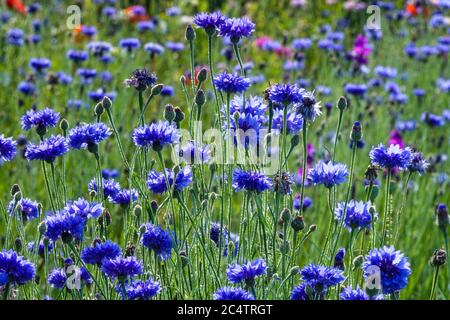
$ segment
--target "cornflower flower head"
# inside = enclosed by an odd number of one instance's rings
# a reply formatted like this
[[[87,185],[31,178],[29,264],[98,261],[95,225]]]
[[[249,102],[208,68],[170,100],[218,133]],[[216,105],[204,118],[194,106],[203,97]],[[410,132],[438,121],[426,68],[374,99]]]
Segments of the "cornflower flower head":
[[[266,274],[267,269],[267,265],[263,259],[257,259],[253,261],[242,265],[235,264],[228,266],[226,271],[228,280],[233,283],[245,282],[247,285],[252,286],[254,282],[256,277]]]
[[[248,292],[247,291],[240,288],[228,287],[223,287],[219,289],[213,294],[213,300],[255,300],[255,298]]]
[[[340,300],[370,300],[370,299],[366,292],[365,292],[359,288],[359,287],[354,290],[353,288],[349,286],[345,288],[344,289],[340,294]]]
[[[287,134],[295,134],[302,130],[303,123],[303,119],[302,115],[297,113],[293,110],[289,108],[287,115],[286,122]],[[280,132],[283,130],[284,112],[282,108],[276,108],[273,112],[272,125],[272,129],[277,130]]]
[[[149,279],[145,281],[139,280],[133,281],[130,285],[126,286],[126,293],[129,300],[149,300],[159,293],[162,289],[160,283],[154,280],[150,277]]]
[[[219,11],[215,11],[217,12],[209,13],[199,13],[194,16],[194,20],[193,21],[195,25],[199,28],[200,28],[204,29],[209,36],[213,35],[221,26],[225,21],[226,17],[222,15],[223,14]]]
[[[39,206],[37,202],[29,199],[27,198],[21,198],[17,203],[13,200],[9,203],[8,208],[8,214],[13,215],[16,208],[20,211],[21,215],[21,217],[24,221],[36,219],[38,217],[39,213]]]
[[[121,283],[125,283],[128,279],[140,274],[143,272],[142,262],[137,260],[134,256],[124,258],[124,257],[119,256],[111,259],[104,259],[102,263],[101,270],[105,275],[112,279],[117,279]]]
[[[96,219],[102,214],[105,208],[103,207],[101,203],[89,203],[86,199],[80,198],[72,202],[68,202],[64,210],[71,214],[75,214],[80,216],[84,219],[92,218]]]
[[[232,74],[225,72],[218,74],[214,77],[213,81],[218,90],[222,91],[228,94],[237,93],[243,92],[247,90],[250,85],[250,80],[236,74]]]
[[[377,165],[383,168],[389,169],[396,168],[405,169],[410,165],[412,156],[411,149],[407,147],[403,149],[397,144],[392,144],[387,148],[382,144],[372,148],[369,154],[372,164]]]
[[[340,220],[344,219],[344,225],[351,231],[356,230],[367,229],[371,229],[372,220],[372,216],[369,211],[371,204],[370,202],[366,203],[360,201],[350,200],[347,205],[344,213],[345,203],[343,202],[338,204],[335,211],[336,220]],[[375,212],[374,214],[374,218],[379,215]]]
[[[306,91],[302,91],[301,96],[301,101],[295,105],[297,112],[301,114],[305,120],[310,121],[314,121],[316,117],[322,114],[320,102],[316,102],[316,99],[313,92]]]
[[[189,141],[182,147],[181,152],[182,150],[182,156],[185,162],[190,165],[195,164],[207,164],[211,158],[211,152],[210,147],[206,145],[199,146],[198,147],[194,141]]]
[[[340,163],[334,164],[331,161],[327,163],[323,161],[319,161],[313,168],[309,170],[308,178],[312,183],[317,184],[322,184],[327,188],[331,188],[336,185],[338,185],[346,181],[348,175],[348,171],[346,165]]]
[[[131,52],[140,47],[141,44],[139,39],[135,38],[124,38],[119,41],[119,46],[124,49],[128,52]]]
[[[37,73],[43,73],[44,71],[50,67],[51,63],[49,59],[43,58],[31,58],[29,64],[30,67]]]
[[[344,86],[344,90],[347,94],[356,96],[357,97],[363,97],[366,93],[368,89],[367,85],[363,84],[356,84],[348,83]]]
[[[250,171],[246,172],[240,169],[235,169],[233,173],[233,177],[232,186],[236,191],[245,190],[251,192],[261,193],[262,192],[271,189],[273,184],[271,179],[261,173],[257,172]]]
[[[109,240],[105,242],[94,241],[93,246],[84,248],[81,254],[81,258],[86,264],[90,264],[100,266],[104,259],[113,259],[117,257],[122,256],[122,252],[120,247],[115,243]]]
[[[381,278],[381,287],[383,294],[389,294],[402,289],[408,284],[408,279],[411,273],[410,265],[407,258],[401,252],[396,250],[393,246],[388,247],[384,246],[385,247],[372,249],[365,258],[363,265],[364,277],[366,278],[373,275],[374,267],[376,267],[380,274]]]
[[[133,71],[130,77],[130,78],[125,80],[124,83],[127,87],[133,87],[138,91],[142,92],[156,83],[157,79],[156,75],[153,73],[144,68],[145,69],[137,69]]]
[[[64,137],[60,135],[54,136],[53,135],[46,139],[45,139],[38,144],[29,143],[26,148],[25,154],[25,158],[29,161],[34,160],[38,160],[45,161],[50,163],[55,161],[56,158],[64,155],[69,149],[67,141]]]
[[[156,194],[161,194],[167,192],[167,182],[164,173],[159,173],[155,170],[151,170],[148,176],[147,183],[149,190]],[[190,167],[186,166],[178,172],[175,179],[175,183],[174,190],[179,192],[189,186],[192,182],[192,171]],[[173,170],[166,168],[166,173],[170,188],[174,182],[174,174]]]
[[[250,37],[255,30],[255,24],[249,19],[245,17],[241,18],[227,18],[218,26],[219,32],[219,36],[225,37],[229,37],[232,43],[236,44],[244,37]]]
[[[262,123],[267,122],[265,114],[267,110],[267,105],[261,97],[251,95],[245,100],[245,104],[242,96],[236,95],[230,102],[230,114],[232,115],[236,112],[247,114],[260,118]],[[221,111],[225,113],[225,105]]]
[[[48,282],[52,288],[59,289],[59,290],[63,289],[66,286],[67,278],[66,272],[62,269],[54,269],[48,276]]]
[[[142,234],[140,240],[143,246],[155,252],[161,260],[165,260],[171,257],[171,251],[174,245],[174,242],[171,235],[169,231],[163,230],[160,226],[156,226],[150,223],[145,223],[141,228],[141,230],[146,230]]]
[[[323,266],[314,264],[309,264],[303,268],[300,272],[303,282],[314,290],[316,294],[319,294],[326,291],[330,287],[334,286],[340,283],[345,279],[342,270],[336,268]]]
[[[69,146],[76,149],[87,148],[90,152],[97,153],[98,151],[98,144],[102,141],[108,138],[112,133],[111,129],[103,123],[99,122],[100,123],[87,124],[83,124],[73,128],[69,131],[68,140]]]
[[[38,248],[37,252],[40,257],[45,257],[45,249],[47,246],[47,253],[51,253],[54,248],[53,240],[52,242],[49,238],[45,238],[45,242],[44,239],[39,242]],[[34,253],[35,247],[35,243],[34,241],[30,241],[27,245],[27,249],[30,253]]]
[[[34,264],[30,262],[23,257],[18,255],[15,251],[11,250],[4,250],[0,252],[0,275],[3,275],[2,279],[3,285],[10,283],[10,284],[14,284],[23,285],[32,280],[36,272]]]
[[[302,94],[304,91],[303,89],[299,89],[294,83],[294,85],[287,83],[289,84],[276,84],[272,85],[269,89],[268,95],[270,100],[274,103],[284,106],[295,103],[298,103],[302,101]]]
[[[115,193],[109,196],[108,199],[111,203],[116,204],[123,206],[127,206],[130,205],[138,200],[139,194],[136,189],[120,189]]]
[[[430,164],[430,162],[424,159],[423,154],[419,152],[413,152],[411,156],[411,161],[407,168],[410,172],[416,172],[420,175],[421,175],[426,172],[426,171]]]
[[[113,197],[121,191],[121,187],[119,183],[112,179],[103,179],[103,188],[104,198]],[[93,191],[98,192],[97,183],[96,179],[94,178],[89,182],[88,187],[89,192]]]
[[[21,117],[22,128],[27,131],[34,127],[37,131],[40,136],[43,136],[46,132],[48,128],[53,127],[57,125],[60,118],[60,114],[49,108],[46,108],[42,110],[30,110],[26,112],[26,114]]]
[[[150,148],[158,152],[161,151],[164,146],[167,145],[178,144],[180,137],[180,133],[175,124],[171,124],[167,121],[158,121],[158,122],[147,125],[134,129],[132,136],[133,141],[137,147]]]
[[[144,45],[144,50],[152,55],[161,55],[163,52],[164,54],[164,47],[161,45],[157,43],[155,43],[149,42]]]
[[[54,241],[57,241],[60,237],[64,242],[68,241],[69,242],[73,239],[82,240],[84,228],[86,224],[86,219],[79,215],[70,213],[65,211],[51,214],[45,217],[44,222],[46,226],[45,236]]]
[[[7,138],[3,135],[4,134],[0,135],[0,165],[1,167],[4,162],[7,162],[12,161],[15,156],[17,152],[17,141],[13,140],[12,136]]]
[[[300,285],[294,287],[291,293],[290,300],[302,300],[300,301],[312,300],[309,296],[306,290],[308,289],[312,293],[313,293],[313,289],[309,288],[305,283],[301,283]],[[323,293],[320,293],[319,299],[323,297]]]

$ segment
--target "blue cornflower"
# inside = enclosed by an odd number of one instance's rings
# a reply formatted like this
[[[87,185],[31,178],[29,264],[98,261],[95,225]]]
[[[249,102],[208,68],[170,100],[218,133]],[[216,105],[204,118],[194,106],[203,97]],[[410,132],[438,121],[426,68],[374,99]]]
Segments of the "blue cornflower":
[[[30,143],[26,146],[25,157],[28,161],[35,160],[40,160],[48,162],[54,162],[56,158],[65,154],[69,150],[67,141],[63,136],[59,135],[55,136],[50,136],[49,138],[42,141],[37,145]]]
[[[334,286],[340,283],[345,279],[342,270],[336,268],[323,266],[314,264],[309,264],[302,269],[300,273],[303,281],[307,285],[314,289],[315,293],[320,293],[326,291],[330,287]]]
[[[235,93],[243,92],[247,90],[250,85],[250,79],[242,77],[236,74],[231,74],[224,72],[214,76],[214,83],[218,90],[222,91],[228,94]]]
[[[416,129],[417,125],[416,121],[414,120],[407,120],[403,121],[399,120],[400,121],[397,121],[395,126],[396,130],[401,131],[413,131]]]
[[[83,231],[86,223],[86,219],[78,215],[69,213],[64,211],[49,215],[44,219],[44,222],[47,227],[45,234],[47,237],[54,241],[58,241],[58,238],[62,237],[64,241],[73,238],[81,240],[83,236]]]
[[[221,227],[221,224],[213,222],[210,225],[210,229],[209,236],[212,241],[219,247],[220,243],[224,246],[227,246],[228,232],[226,228],[227,227]],[[220,236],[221,232],[222,229],[222,237]]]
[[[331,161],[327,163],[323,161],[319,161],[313,168],[309,170],[308,178],[312,183],[317,184],[323,184],[326,188],[330,188],[336,185],[338,185],[346,181],[346,177],[348,176],[348,171],[346,165],[340,163],[334,164]]]
[[[139,21],[137,24],[137,28],[139,32],[142,32],[154,30],[156,27],[155,23],[153,21],[149,20],[145,21]]]
[[[100,102],[104,97],[108,97],[111,100],[115,100],[117,94],[115,91],[107,92],[102,88],[100,88],[94,91],[89,91],[88,93],[88,97],[96,103]]]
[[[286,106],[292,103],[298,103],[302,101],[302,96],[303,90],[298,88],[296,85],[288,84],[274,84],[269,89],[269,99],[274,103]]]
[[[396,77],[397,75],[397,70],[393,68],[390,67],[378,66],[374,69],[375,76],[376,75],[381,78],[386,79],[391,79]]]
[[[300,210],[301,202],[301,195],[299,194],[297,194],[294,199],[293,202],[293,208],[298,211]],[[308,197],[305,196],[303,203],[303,211],[310,207],[313,203],[312,199]]]
[[[7,43],[10,45],[16,46],[19,47],[24,45],[24,34],[23,30],[16,28],[11,28],[13,29],[9,29],[6,34]]]
[[[182,148],[182,156],[185,162],[190,165],[195,164],[204,164],[208,163],[211,158],[211,151],[209,147],[210,146],[205,145],[197,147],[194,141],[188,141]]]
[[[81,30],[82,34],[88,37],[92,37],[96,35],[97,31],[95,27],[93,26],[82,25]]]
[[[344,262],[346,252],[344,248],[339,248],[335,256],[334,255],[333,267],[342,270],[344,270],[345,267]]]
[[[167,121],[158,121],[158,122],[136,128],[133,132],[132,137],[133,141],[136,146],[146,148],[150,147],[156,151],[160,151],[166,145],[170,145],[175,144],[179,142],[180,135],[179,131],[175,125],[171,124]]]
[[[33,127],[40,131],[45,133],[45,130],[50,127],[55,127],[60,119],[60,114],[49,108],[44,108],[46,109],[35,111],[37,110],[30,110],[26,112],[26,114],[21,117],[22,128],[28,131]]]
[[[68,140],[70,147],[78,149],[87,148],[91,151],[93,147],[94,147],[102,141],[109,137],[112,133],[111,129],[103,123],[99,122],[100,123],[87,124],[83,124],[73,128],[69,131]]]
[[[156,75],[153,73],[144,68],[145,69],[138,69],[134,70],[129,79],[124,80],[125,85],[129,87],[133,87],[138,91],[143,91],[150,87],[156,83],[157,79]]]
[[[406,149],[401,149],[399,145],[391,145],[387,148],[381,143],[378,147],[373,147],[369,154],[370,157],[373,164],[380,166],[380,167],[389,169],[396,168],[405,169],[410,164],[412,155],[409,147],[404,148]]]
[[[313,92],[306,91],[302,91],[301,94],[301,101],[295,105],[297,112],[301,114],[305,120],[310,121],[314,121],[317,116],[321,115],[321,109],[320,102],[316,102],[316,100]]]
[[[121,189],[120,184],[112,179],[103,179],[103,190],[104,196],[105,198],[112,197],[121,191]],[[95,178],[94,178],[89,182],[88,187],[89,192],[93,191],[98,192],[97,183]]]
[[[255,24],[249,19],[245,17],[241,18],[227,18],[218,26],[219,30],[219,35],[223,37],[229,37],[232,43],[237,44],[242,37],[250,37],[255,30]]]
[[[151,43],[146,43],[144,46],[144,50],[152,55],[159,55],[163,53],[164,53],[164,47],[161,45],[157,43],[153,43],[149,42]]]
[[[62,269],[54,269],[48,276],[48,282],[51,286],[52,288],[59,289],[63,289],[65,286],[67,281],[67,277],[66,272]]]
[[[419,152],[413,152],[411,156],[411,161],[407,168],[410,172],[416,172],[420,174],[418,175],[422,175],[426,171],[430,164],[429,161],[428,161],[423,158],[423,154]]]
[[[26,95],[30,96],[34,94],[36,90],[35,84],[29,81],[23,81],[19,83],[17,87],[17,90],[23,94]]]
[[[367,85],[363,84],[353,84],[349,83],[344,86],[344,90],[347,94],[352,95],[359,97],[363,97],[367,91],[368,89]]]
[[[176,42],[168,41],[164,43],[166,44],[165,45],[170,51],[175,52],[179,52],[183,50],[184,50],[184,43],[180,42]]]
[[[114,179],[119,177],[119,171],[116,169],[102,169],[102,178],[105,179]]]
[[[354,230],[369,229],[371,228],[372,221],[372,217],[369,211],[371,204],[370,202],[366,203],[359,201],[350,200],[346,207],[346,212],[344,213],[345,204],[346,203],[342,202],[338,204],[335,210],[335,215],[337,220],[344,219],[344,224],[350,231]],[[374,216],[375,217],[378,215],[375,211]]]
[[[69,59],[77,63],[85,61],[88,59],[88,52],[84,51],[80,51],[71,49],[69,50],[68,50],[66,55],[68,59]]]
[[[407,258],[400,251],[396,251],[393,245],[389,247],[385,246],[382,248],[376,248],[370,251],[368,255],[367,255],[363,264],[364,276],[366,278],[373,275],[374,272],[379,272],[381,277],[381,285],[383,294],[389,294],[402,289],[408,284],[408,278],[411,273],[410,265]]]
[[[101,270],[105,274],[112,279],[118,279],[121,283],[125,282],[128,278],[131,278],[142,273],[143,271],[143,267],[141,261],[139,261],[133,256],[124,258],[120,256],[112,259],[104,259],[102,263]]]
[[[72,202],[68,202],[64,210],[71,214],[75,214],[80,216],[84,219],[92,218],[96,219],[103,213],[104,209],[101,203],[89,203],[86,199],[80,198]]]
[[[174,245],[174,242],[171,236],[170,232],[163,230],[160,226],[156,226],[150,223],[146,223],[140,228],[145,228],[145,230],[142,234],[140,240],[143,246],[147,247],[149,249],[154,251],[156,255],[158,255],[160,259],[165,260],[171,257],[171,251]]]
[[[139,196],[138,192],[134,189],[122,189],[117,192],[109,196],[108,199],[111,203],[116,204],[118,204],[124,206],[130,205],[138,200],[138,196]]]
[[[110,18],[114,17],[115,15],[116,17],[117,12],[116,8],[111,6],[107,6],[102,9],[102,14]]]
[[[175,90],[172,86],[164,85],[162,89],[161,90],[160,95],[164,97],[172,97],[174,95],[175,91]]]
[[[48,242],[47,247],[47,253],[51,253],[54,248],[53,240],[52,242],[49,238],[45,238],[39,242],[38,251],[39,252],[37,252],[40,257],[44,257],[45,255],[45,250],[46,244],[43,243]],[[32,241],[27,244],[27,250],[30,252],[34,252],[35,246],[35,242]]]
[[[126,293],[129,300],[149,300],[156,295],[161,291],[161,287],[159,282],[154,280],[150,277],[147,281],[137,280],[132,283],[126,287]]]
[[[239,283],[244,281],[248,284],[252,284],[255,278],[262,275],[266,273],[267,269],[267,265],[263,259],[257,259],[253,261],[242,265],[235,264],[228,266],[226,271],[228,280],[233,283]]]
[[[228,287],[224,287],[219,289],[213,294],[213,299],[216,300],[255,300],[255,298],[248,292],[240,288]]]
[[[4,162],[11,161],[12,161],[15,156],[17,152],[17,142],[11,137],[6,138],[3,134],[1,135],[0,136],[0,167]]]
[[[92,247],[85,247],[81,253],[81,258],[86,264],[90,264],[100,266],[104,258],[105,259],[112,259],[123,255],[120,247],[115,243],[109,240],[102,243],[95,240]]]
[[[112,50],[112,46],[110,43],[101,41],[93,41],[88,43],[88,50],[92,52],[94,55],[100,57],[104,55],[102,54],[108,53]]]
[[[290,300],[301,300],[303,301],[310,300],[310,298],[307,293],[307,291],[306,293],[307,287],[305,283],[301,283],[300,285],[294,287],[291,293]]]
[[[346,287],[341,293],[340,296],[340,300],[370,300],[368,295],[362,290],[359,287],[354,290],[350,287]]]
[[[164,173],[159,173],[155,170],[149,171],[147,182],[147,186],[153,193],[157,194],[161,194],[167,192],[167,182]],[[188,165],[178,172],[175,179],[175,183],[174,190],[179,192],[189,186],[192,182],[193,177],[191,168]],[[169,186],[173,186],[174,176],[174,172],[170,169],[166,169],[166,173]]]
[[[11,250],[4,250],[0,252],[0,275],[4,275],[0,281],[7,283],[22,285],[32,280],[35,274],[35,266],[30,262],[23,257],[18,255],[15,251]]]
[[[309,38],[298,38],[293,40],[292,45],[291,45],[294,50],[303,51],[310,48],[311,47],[313,43],[311,39]]]
[[[422,122],[423,122],[431,127],[442,127],[445,123],[445,118],[440,115],[433,114],[428,112],[423,112],[425,113],[422,113],[420,118]]]
[[[83,84],[86,85],[92,83],[92,80],[97,77],[97,71],[94,69],[77,68],[76,73],[81,79]]]
[[[8,209],[8,213],[11,215],[15,214],[14,213],[14,209],[16,208],[20,209],[21,217],[25,220],[32,220],[38,217],[39,213],[39,207],[38,203],[27,198],[23,198],[17,202],[15,208],[15,202],[13,199],[9,204]]]
[[[272,188],[272,180],[263,174],[258,172],[254,172],[250,171],[246,172],[240,169],[235,169],[233,173],[233,181],[232,186],[236,191],[245,190],[251,192],[261,193],[262,192],[268,190]]]
[[[63,85],[68,85],[72,83],[73,79],[71,76],[63,72],[57,72],[56,77],[57,75],[58,80],[58,84],[59,83]]]
[[[248,114],[260,118],[261,122],[262,123],[266,122],[266,118],[265,114],[267,110],[268,106],[261,97],[255,96],[250,95],[245,101],[245,105],[242,96],[235,96],[230,102],[230,114],[232,115],[236,112]],[[223,112],[225,109],[223,107]]]
[[[140,47],[141,44],[139,39],[135,38],[126,38],[120,40],[119,45],[120,47],[125,49],[129,52],[131,52],[136,49]]]
[[[45,58],[31,58],[29,64],[29,66],[35,70],[35,72],[40,73],[49,68],[51,64],[50,60]]]
[[[301,114],[298,114],[291,109],[289,109],[287,115],[287,119],[286,126],[288,134],[295,134],[299,132],[302,128],[303,124],[303,118]],[[279,130],[280,132],[283,130],[284,112],[281,108],[276,108],[273,113],[272,125],[272,129]]]
[[[226,17],[219,11],[215,11],[217,12],[209,13],[199,13],[194,16],[194,20],[193,21],[196,26],[205,30],[208,35],[211,36],[215,31],[219,29],[221,25],[225,22]]]

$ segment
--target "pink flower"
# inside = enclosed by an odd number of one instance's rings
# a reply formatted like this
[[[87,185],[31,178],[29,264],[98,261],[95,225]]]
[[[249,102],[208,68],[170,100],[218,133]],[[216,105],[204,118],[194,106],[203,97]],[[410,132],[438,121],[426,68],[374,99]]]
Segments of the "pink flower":
[[[390,137],[388,143],[388,145],[399,145],[399,146],[402,150],[405,146],[405,145],[400,132],[396,130],[394,130],[390,132]]]

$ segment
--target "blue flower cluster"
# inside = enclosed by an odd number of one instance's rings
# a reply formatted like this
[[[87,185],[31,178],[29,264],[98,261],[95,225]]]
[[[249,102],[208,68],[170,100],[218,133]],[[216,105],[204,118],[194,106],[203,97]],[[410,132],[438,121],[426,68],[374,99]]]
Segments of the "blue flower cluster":
[[[338,185],[346,181],[346,179],[349,173],[348,172],[346,165],[340,163],[334,164],[331,161],[327,163],[323,161],[319,161],[309,172],[308,176],[308,180],[315,184],[322,184],[327,188],[331,188],[336,185]]]
[[[160,226],[156,226],[150,223],[147,223],[140,228],[146,231],[144,231],[141,236],[141,241],[142,245],[155,252],[155,253],[160,259],[165,260],[171,257],[171,252],[174,242],[171,235],[169,231],[164,231]]]

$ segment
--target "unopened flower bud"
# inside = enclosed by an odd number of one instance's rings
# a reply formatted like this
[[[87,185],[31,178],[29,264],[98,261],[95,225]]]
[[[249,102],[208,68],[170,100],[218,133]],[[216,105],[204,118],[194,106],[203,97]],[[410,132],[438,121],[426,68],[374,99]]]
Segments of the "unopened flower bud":
[[[436,222],[439,228],[446,230],[449,224],[449,214],[448,209],[446,205],[441,203],[442,204],[438,204],[436,208]]]
[[[296,134],[292,137],[291,142],[291,148],[293,148],[297,146],[299,144],[300,140],[299,136],[300,135]]]
[[[350,136],[351,141],[356,142],[360,141],[362,138],[362,132],[361,125],[359,121],[355,121],[353,125]]]
[[[343,96],[341,96],[338,100],[337,105],[338,109],[343,111],[344,110],[347,108],[347,101],[345,97]]]
[[[206,68],[202,68],[199,72],[197,76],[197,80],[200,82],[204,82],[207,78],[207,70]]]
[[[173,105],[169,104],[168,103],[165,107],[164,113],[164,117],[168,122],[172,122],[175,118],[175,113]]]
[[[163,84],[158,84],[154,85],[151,89],[151,94],[152,96],[156,96],[160,94],[163,88]]]
[[[297,266],[295,266],[291,268],[290,273],[291,276],[294,276],[300,273],[300,268]]]
[[[196,36],[196,34],[194,28],[193,29],[192,25],[188,25],[186,29],[186,30],[185,34],[186,40],[191,41],[195,40]]]
[[[106,110],[110,109],[112,106],[112,102],[110,98],[105,95],[102,100],[101,103],[103,108]]]
[[[364,260],[364,256],[362,255],[360,255],[354,258],[352,263],[353,269],[354,270],[360,268],[362,265]]]
[[[140,205],[136,205],[134,208],[133,212],[135,217],[137,217],[139,219],[142,214],[142,207]]]
[[[280,218],[283,222],[284,223],[289,223],[290,219],[291,221],[291,217],[290,210],[287,208],[285,208],[281,211]]]
[[[47,230],[47,226],[45,222],[41,222],[38,226],[38,231],[41,236],[45,234]]]
[[[69,127],[69,123],[66,119],[62,119],[60,123],[60,129],[64,132],[66,132],[67,131]]]
[[[20,237],[18,237],[15,239],[14,246],[16,251],[19,252],[21,251],[23,247],[22,244],[22,239],[21,241]]]
[[[291,225],[292,229],[297,232],[303,230],[305,226],[303,218],[303,216],[297,216],[292,220]]]
[[[185,115],[182,110],[178,107],[175,107],[174,109],[175,113],[175,117],[174,122],[179,123],[185,119]]]
[[[445,264],[446,263],[447,255],[445,250],[441,249],[436,249],[430,259],[430,265],[433,267],[439,267]]]
[[[18,184],[14,184],[11,188],[11,189],[10,193],[13,198],[16,193],[21,191],[20,186]]]
[[[195,97],[195,103],[198,107],[202,107],[205,103],[206,99],[203,90],[199,89]]]

